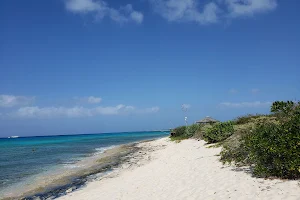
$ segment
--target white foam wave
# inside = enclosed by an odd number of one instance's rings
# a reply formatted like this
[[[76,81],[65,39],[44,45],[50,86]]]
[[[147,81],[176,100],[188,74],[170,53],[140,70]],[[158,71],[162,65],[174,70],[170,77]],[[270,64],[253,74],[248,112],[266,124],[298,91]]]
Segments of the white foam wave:
[[[112,145],[112,146],[97,148],[94,149],[96,150],[95,155],[96,155],[104,153],[105,151],[113,148],[117,146],[116,145]]]

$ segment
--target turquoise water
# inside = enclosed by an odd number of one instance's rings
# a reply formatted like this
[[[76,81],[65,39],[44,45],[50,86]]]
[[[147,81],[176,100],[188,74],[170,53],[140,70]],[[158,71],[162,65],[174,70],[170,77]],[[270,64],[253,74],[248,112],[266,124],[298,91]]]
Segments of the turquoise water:
[[[100,134],[78,135],[51,136],[37,137],[29,137],[9,139],[0,139],[0,190],[31,177],[52,169],[53,166],[66,165],[70,165],[85,157],[90,156],[96,153],[100,153],[107,148],[118,145],[144,140],[152,139],[167,136],[170,132],[162,132],[139,132],[117,133],[106,133]]]

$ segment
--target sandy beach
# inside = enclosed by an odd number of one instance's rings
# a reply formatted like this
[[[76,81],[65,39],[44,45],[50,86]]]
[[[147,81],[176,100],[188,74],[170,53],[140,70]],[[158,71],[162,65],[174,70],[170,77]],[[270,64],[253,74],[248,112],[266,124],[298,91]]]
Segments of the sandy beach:
[[[182,141],[179,143],[172,142],[168,137],[138,144],[141,148],[138,152],[134,153],[131,159],[114,170],[109,174],[103,177],[88,183],[79,189],[59,198],[61,200],[65,200],[69,199],[76,200],[133,200],[176,199],[180,200],[185,199],[279,199],[292,200],[300,199],[300,185],[299,181],[293,180],[272,180],[252,177],[248,168],[237,168],[232,166],[224,165],[219,161],[219,155],[221,148],[208,148],[204,141],[199,141],[191,139]]]

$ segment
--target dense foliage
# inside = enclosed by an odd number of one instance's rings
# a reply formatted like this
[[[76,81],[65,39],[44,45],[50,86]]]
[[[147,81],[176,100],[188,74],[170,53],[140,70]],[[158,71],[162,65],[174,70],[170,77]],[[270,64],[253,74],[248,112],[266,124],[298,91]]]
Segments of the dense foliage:
[[[285,101],[277,101],[272,104],[271,109],[272,114],[268,115],[249,115],[240,117],[232,122],[230,121],[207,126],[193,125],[186,127],[179,127],[173,130],[176,138],[183,139],[193,137],[203,139],[209,143],[217,143],[223,146],[220,154],[222,163],[232,162],[238,166],[245,165],[249,165],[253,166],[254,175],[261,177],[265,177],[300,178],[300,102]]]
[[[233,123],[230,121],[227,122],[219,123],[214,124],[212,127],[207,129],[203,136],[204,140],[208,142],[209,143],[213,143],[222,141],[226,139],[234,133]]]
[[[288,115],[292,113],[297,107],[298,105],[299,107],[299,103],[297,104],[292,101],[285,101],[287,102],[281,101],[277,101],[273,102],[273,103],[271,107],[271,112],[276,113],[274,114],[279,114]]]
[[[251,160],[255,165],[254,169],[254,173],[259,176],[265,177],[272,176],[276,176],[284,178],[300,178],[300,107],[299,103],[295,104],[294,102],[289,101],[287,102],[274,102],[271,108],[271,111],[277,113],[281,118],[279,124],[272,123],[260,124],[255,128],[254,132],[245,138],[245,144],[249,149],[249,156]]]
[[[270,110],[277,116],[275,121],[273,116],[265,117],[256,120],[254,124],[250,123],[242,128],[237,129],[234,135],[225,142],[221,154],[221,159],[223,163],[228,162],[234,162],[238,165],[248,165],[253,164],[254,168],[254,175],[261,177],[268,177],[273,176],[285,178],[300,178],[300,105],[290,101],[286,102],[274,102]]]
[[[201,125],[197,124],[192,124],[194,125],[186,126],[181,126],[176,128],[171,131],[172,136],[170,137],[174,140],[180,140],[189,138],[197,134],[198,130],[199,132],[201,128]]]
[[[245,140],[245,145],[249,150],[249,156],[250,160],[254,163],[254,174],[261,177],[276,176],[284,178],[300,178],[300,143],[299,145],[300,137],[300,117],[298,117],[297,121],[290,121],[287,123],[277,125],[272,123],[260,125],[254,130],[253,134],[248,135]]]
[[[179,127],[178,127],[174,129],[170,132],[172,132],[172,137],[176,137],[180,136],[187,135],[187,127],[185,126],[181,126]]]
[[[255,115],[247,114],[249,115],[241,116],[239,117],[234,120],[234,123],[237,125],[245,124],[253,121],[254,120],[263,116],[264,116],[266,115],[261,115],[257,114]]]
[[[198,130],[199,132],[201,128],[201,125],[197,124],[193,124],[187,127],[188,133],[192,136],[194,136]]]
[[[221,158],[220,160],[224,163],[222,164],[228,163],[232,163],[233,161],[236,165],[241,166],[248,165],[252,164],[249,158],[249,148],[245,145],[245,141],[244,139],[247,135],[251,134],[251,130],[249,129],[240,129],[237,133],[237,131],[223,143],[223,147],[221,153],[220,152]]]

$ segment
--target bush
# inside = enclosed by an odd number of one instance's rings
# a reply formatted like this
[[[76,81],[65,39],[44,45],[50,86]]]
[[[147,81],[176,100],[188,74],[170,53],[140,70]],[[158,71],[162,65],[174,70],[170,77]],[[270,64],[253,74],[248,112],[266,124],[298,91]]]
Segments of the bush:
[[[235,126],[235,133],[223,143],[223,148],[221,152],[221,161],[224,163],[229,162],[229,163],[233,162],[237,165],[254,165],[254,175],[261,177],[267,177],[274,176],[284,178],[300,178],[300,104],[289,101],[287,102],[274,102],[270,110],[275,113],[273,115],[263,116],[250,120],[245,124]]]
[[[202,125],[199,124],[198,126],[199,126],[198,130],[194,133],[193,138],[202,140],[204,139],[204,135],[207,130],[208,129],[212,127],[210,124]]]
[[[203,136],[204,140],[208,142],[208,143],[212,143],[219,142],[224,140],[230,136],[234,133],[233,123],[231,121],[227,121],[229,122],[218,123],[214,125],[210,128],[207,129]]]
[[[287,102],[281,101],[277,101],[273,102],[273,103],[271,107],[271,112],[275,113],[276,114],[282,114],[287,115],[291,113],[297,106],[297,104],[292,101],[285,101]]]
[[[249,123],[253,118],[261,116],[259,115],[253,115],[249,114],[247,115],[238,117],[234,120],[235,124],[239,125]]]
[[[229,164],[233,162],[238,166],[243,166],[252,164],[252,163],[249,158],[249,149],[245,144],[245,137],[249,135],[252,131],[251,128],[247,127],[247,128],[237,130],[234,134],[224,141],[222,150],[220,154],[221,156],[220,160],[221,160],[223,164],[228,163],[230,163]]]
[[[171,134],[171,138],[174,140],[180,140],[190,138],[192,135],[188,132],[188,128],[185,126],[182,126],[178,127],[172,130]]]
[[[187,129],[188,133],[192,136],[194,136],[196,132],[200,130],[201,129],[201,125],[197,124],[193,124],[187,127]]]
[[[249,157],[251,161],[255,164],[254,169],[254,174],[261,177],[275,176],[285,178],[300,178],[300,120],[300,116],[286,123],[280,124],[269,123],[256,127],[253,133],[247,136],[245,140],[245,145],[249,150]]]
[[[189,126],[181,126],[176,128],[171,131],[171,138],[174,140],[179,140],[186,139],[192,137],[201,130],[201,125],[197,124],[193,124]]]
[[[265,120],[274,119],[276,118],[271,115],[264,115],[258,114],[254,115],[248,114],[249,115],[241,116],[239,117],[234,120],[234,123],[237,125],[241,125],[250,123],[254,123],[260,120]]]
[[[274,102],[270,110],[280,116],[279,123],[270,123],[260,124],[254,129],[253,133],[245,137],[245,145],[249,150],[249,158],[254,164],[254,174],[261,177],[275,176],[285,178],[300,178],[300,109],[300,105],[289,101],[287,102]]]
[[[271,107],[271,111],[273,114],[258,117],[250,120],[245,124],[235,126],[235,133],[230,137],[224,141],[221,153],[221,161],[224,163],[229,162],[233,162],[237,165],[253,165],[254,169],[254,175],[261,177],[268,177],[273,176],[283,178],[290,178],[295,179],[300,178],[300,102],[297,103],[290,101],[285,102],[281,101],[275,101]]]

